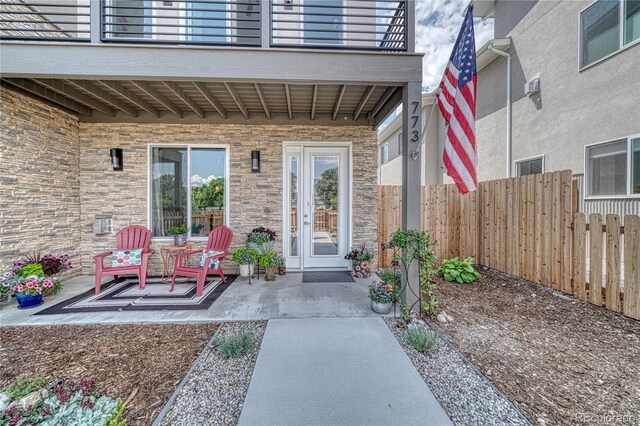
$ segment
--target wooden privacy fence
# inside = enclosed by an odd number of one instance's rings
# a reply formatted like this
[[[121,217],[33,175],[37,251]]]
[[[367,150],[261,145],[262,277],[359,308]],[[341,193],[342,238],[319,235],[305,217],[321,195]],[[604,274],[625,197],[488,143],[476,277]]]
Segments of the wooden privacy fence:
[[[624,227],[620,226],[620,216],[608,214],[604,221],[599,213],[588,216],[576,212],[576,197],[571,170],[522,177],[480,182],[477,191],[462,196],[454,185],[436,185],[423,187],[422,228],[430,232],[435,244],[435,252],[440,259],[472,256],[477,263],[532,281],[640,320],[640,216],[628,216],[624,218]],[[379,229],[379,241],[384,243],[392,232],[400,226],[400,187],[382,186],[380,190]],[[382,253],[379,260],[381,266],[388,267],[390,263],[389,255]],[[590,291],[598,282],[602,283],[602,291]]]

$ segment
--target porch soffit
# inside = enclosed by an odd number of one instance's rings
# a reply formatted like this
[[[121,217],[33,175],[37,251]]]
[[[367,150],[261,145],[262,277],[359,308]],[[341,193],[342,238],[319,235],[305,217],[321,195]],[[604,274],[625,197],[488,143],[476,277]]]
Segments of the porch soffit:
[[[400,86],[394,85],[307,83],[271,83],[225,81],[221,82],[188,81],[65,79],[28,78],[3,78],[2,82],[54,103],[78,114],[81,121],[90,122],[226,123],[251,124],[317,124],[340,125],[372,125],[397,102]]]

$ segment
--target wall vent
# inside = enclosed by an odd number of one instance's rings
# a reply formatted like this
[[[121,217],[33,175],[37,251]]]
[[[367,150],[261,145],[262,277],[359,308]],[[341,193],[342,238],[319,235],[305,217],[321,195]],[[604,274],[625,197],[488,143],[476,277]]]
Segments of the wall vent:
[[[524,91],[526,96],[530,96],[539,92],[540,90],[540,80],[539,78],[535,78],[525,83],[524,87]]]
[[[113,230],[112,221],[112,216],[102,215],[96,215],[93,222],[93,234],[98,235],[111,234]]]

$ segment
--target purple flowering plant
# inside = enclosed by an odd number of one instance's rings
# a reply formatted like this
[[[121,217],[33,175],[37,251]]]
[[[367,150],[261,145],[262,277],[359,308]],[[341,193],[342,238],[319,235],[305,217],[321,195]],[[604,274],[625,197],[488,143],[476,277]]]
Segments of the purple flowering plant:
[[[373,301],[379,303],[389,303],[395,301],[397,294],[393,285],[385,283],[384,280],[380,282],[373,282],[369,287],[369,298]]]
[[[364,243],[361,246],[353,248],[345,257],[345,259],[355,261],[370,261],[375,257],[375,252],[372,248],[368,248]]]

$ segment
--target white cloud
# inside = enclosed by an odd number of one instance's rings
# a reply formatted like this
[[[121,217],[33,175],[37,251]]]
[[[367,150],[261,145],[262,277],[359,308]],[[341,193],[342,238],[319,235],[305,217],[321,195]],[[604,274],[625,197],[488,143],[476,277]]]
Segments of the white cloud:
[[[439,84],[452,49],[462,24],[463,18],[462,13],[470,0],[422,0],[416,2],[416,52],[426,53],[423,62],[423,85],[429,87],[429,91],[435,89]],[[474,19],[474,25],[476,50],[493,37],[493,19],[482,20]]]
[[[191,178],[191,185],[197,187],[202,186],[207,184],[213,180],[218,178],[219,177],[214,175],[210,175],[207,177],[202,177],[198,174],[194,174]]]

